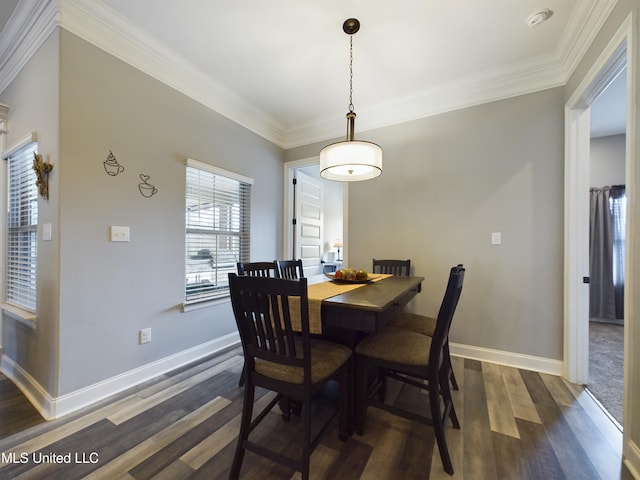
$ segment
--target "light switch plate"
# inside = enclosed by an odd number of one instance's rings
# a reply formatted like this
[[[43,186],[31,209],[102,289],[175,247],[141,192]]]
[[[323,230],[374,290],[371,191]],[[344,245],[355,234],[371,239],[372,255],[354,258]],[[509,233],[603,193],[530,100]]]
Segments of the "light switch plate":
[[[110,226],[110,241],[115,242],[130,242],[130,232],[129,227],[125,226]]]
[[[43,226],[42,234],[44,242],[45,241],[51,241],[52,239],[52,224],[50,223],[44,223]]]
[[[491,244],[494,245],[502,245],[501,232],[492,232],[491,237]]]

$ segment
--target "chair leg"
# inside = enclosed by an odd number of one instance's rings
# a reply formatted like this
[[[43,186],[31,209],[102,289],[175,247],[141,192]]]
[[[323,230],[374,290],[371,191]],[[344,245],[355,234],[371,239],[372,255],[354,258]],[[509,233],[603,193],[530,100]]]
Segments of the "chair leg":
[[[243,363],[243,367],[240,379],[238,384],[239,388],[243,386],[245,382],[246,364],[247,363]]]
[[[429,400],[433,426],[440,455],[444,470],[449,474],[453,476],[453,468],[446,441],[444,429],[444,425],[441,414],[440,406],[439,383],[439,378],[431,378],[429,381]]]
[[[364,435],[364,430],[365,416],[368,402],[367,369],[367,363],[365,357],[358,356],[355,360],[356,364],[355,385],[354,389],[355,393],[355,407],[354,405],[355,426],[356,432],[360,435]]]
[[[302,414],[303,422],[303,434],[302,457],[301,474],[302,480],[309,480],[310,470],[309,463],[310,465],[311,445],[311,432],[312,410],[312,406],[308,404],[303,406]]]
[[[292,409],[291,408],[291,402],[289,397],[287,396],[281,396],[283,397],[279,400],[278,404],[282,413],[282,417],[283,421],[288,422],[289,422],[291,414]]]
[[[449,386],[449,381],[452,371],[447,370],[443,365],[443,371],[439,378],[441,394],[444,402],[445,412],[442,421],[443,425],[446,423],[447,417],[450,417],[454,428],[459,429],[460,425],[455,410]]]
[[[349,373],[348,368],[344,367],[343,368],[339,375],[339,406],[340,410],[338,422],[339,428],[339,437],[341,441],[346,441],[349,435],[350,409],[349,401],[351,396],[350,394],[353,390],[350,384],[352,377]]]
[[[386,370],[382,368],[378,368],[378,373],[377,371],[379,385],[378,390],[378,398],[380,402],[384,402],[386,398],[387,386],[387,379]]]
[[[455,391],[459,390],[458,384],[452,367],[450,355],[449,344],[448,339],[447,341],[444,348],[445,362],[446,362],[450,370],[450,381],[452,386]]]
[[[241,422],[239,436],[229,477],[230,480],[238,480],[245,452],[244,444],[248,439],[250,429],[254,400],[254,393],[255,387],[251,381],[245,386]]]
[[[450,381],[452,386],[455,391],[459,390],[458,384],[456,379],[455,376],[453,369],[451,369],[450,376]]]

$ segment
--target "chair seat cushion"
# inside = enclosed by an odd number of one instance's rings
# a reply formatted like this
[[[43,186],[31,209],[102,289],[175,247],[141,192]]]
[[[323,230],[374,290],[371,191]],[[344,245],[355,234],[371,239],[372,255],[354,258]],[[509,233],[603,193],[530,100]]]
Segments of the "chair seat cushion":
[[[408,330],[400,328],[386,326],[377,333],[369,336],[359,343],[356,348],[356,352],[361,355],[407,365],[418,366],[428,366],[428,360],[432,337]]]
[[[401,312],[391,319],[387,325],[390,326],[404,329],[430,336],[433,336],[436,324],[436,319],[431,317],[405,312]]]
[[[332,342],[316,339],[311,339],[311,383],[314,384],[322,381],[333,375],[340,367],[346,363],[351,356],[351,351],[348,347]],[[303,368],[279,364],[259,359],[256,359],[255,369],[258,374],[277,380],[286,382],[302,386],[304,374]],[[301,337],[297,337],[294,339],[297,356],[301,359],[303,350]]]

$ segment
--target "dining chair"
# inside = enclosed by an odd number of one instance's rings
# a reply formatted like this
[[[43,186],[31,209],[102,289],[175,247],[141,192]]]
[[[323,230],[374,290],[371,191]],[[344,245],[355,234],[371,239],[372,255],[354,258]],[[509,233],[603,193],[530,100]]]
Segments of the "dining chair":
[[[238,275],[244,275],[262,277],[267,277],[280,278],[280,274],[277,262],[275,261],[269,262],[264,261],[260,262],[237,262],[237,269]],[[238,384],[240,387],[244,385],[244,373],[246,369],[244,365]]]
[[[390,274],[403,276],[410,276],[410,259],[405,260],[385,259],[375,259],[374,257],[373,262],[372,273]]]
[[[435,331],[436,323],[436,319],[432,317],[406,312],[399,312],[386,324],[389,326],[406,329],[432,337]],[[448,363],[451,372],[450,377],[452,387],[455,391],[459,389],[451,363],[449,345],[449,341],[447,337],[445,348],[445,357],[444,361]],[[463,267],[463,264],[458,264],[459,267]]]
[[[461,294],[465,271],[463,266],[459,265],[451,268],[446,289],[436,321],[435,330],[432,337],[401,328],[385,326],[378,332],[363,339],[356,347],[356,383],[357,399],[356,426],[358,433],[362,434],[364,430],[366,410],[368,406],[374,406],[411,420],[418,421],[433,426],[442,463],[446,472],[453,476],[453,468],[446,441],[445,428],[450,418],[454,428],[459,429],[460,425],[453,404],[449,387],[450,365],[446,360],[446,346],[451,322]],[[400,405],[384,403],[387,377],[393,378],[406,384],[428,392],[430,416],[407,411]],[[373,366],[378,372],[379,377],[369,389],[367,372]],[[441,408],[441,397],[445,407]]]
[[[340,438],[344,440],[348,434],[348,363],[352,355],[351,349],[343,345],[311,337],[309,326],[309,315],[307,289],[307,279],[291,280],[258,277],[240,276],[230,272],[229,281],[232,307],[240,336],[245,358],[245,386],[239,436],[229,478],[238,479],[246,449],[300,472],[303,480],[309,479],[309,456],[338,419]],[[268,445],[256,443],[249,435],[267,415],[274,406],[290,399],[302,404],[302,438],[300,443],[301,455],[295,459],[278,452]],[[314,395],[332,379],[338,377],[339,401],[327,409],[328,419],[321,427],[316,424],[318,417],[316,407],[328,401]],[[255,390],[257,386],[277,393],[262,411],[253,416]],[[299,317],[300,332],[294,331],[294,318]],[[314,434],[310,428],[314,417]],[[287,412],[283,412],[283,418],[288,420]]]
[[[238,262],[237,267],[238,275],[244,275],[264,277],[271,277],[278,278],[280,277],[277,261],[266,262],[262,262]]]
[[[291,260],[281,260],[277,261],[279,270],[280,278],[293,280],[298,279],[304,277],[303,264],[301,259],[295,259]]]

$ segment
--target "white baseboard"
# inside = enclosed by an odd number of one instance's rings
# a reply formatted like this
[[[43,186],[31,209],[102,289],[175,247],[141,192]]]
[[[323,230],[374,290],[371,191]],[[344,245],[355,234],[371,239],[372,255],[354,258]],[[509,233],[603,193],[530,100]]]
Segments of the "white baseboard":
[[[51,397],[28,373],[10,359],[3,355],[0,364],[0,370],[15,383],[44,418],[50,420],[61,417],[131,387],[206,356],[238,346],[240,342],[237,332],[213,340],[159,360],[134,369],[81,389],[55,398]]]
[[[563,369],[563,361],[544,358],[496,350],[465,345],[450,343],[450,352],[452,355],[470,359],[499,364],[533,371],[555,375],[562,375]]]
[[[3,354],[0,360],[0,371],[14,383],[22,392],[29,401],[45,420],[51,420],[55,418],[51,410],[54,400],[40,385],[32,376],[10,358]]]
[[[15,383],[44,418],[49,420],[63,416],[176,368],[204,357],[239,345],[239,337],[236,332],[170,356],[110,378],[84,388],[56,398],[51,397],[27,372],[9,358],[3,355],[0,362],[0,370]],[[563,365],[561,361],[489,349],[450,343],[451,355],[557,375],[561,375]]]
[[[624,464],[628,469],[635,479],[640,479],[640,448],[638,448],[638,445],[629,440],[623,448],[624,452]],[[625,441],[627,438],[625,435]]]

